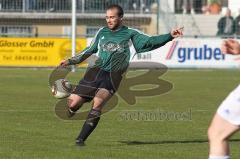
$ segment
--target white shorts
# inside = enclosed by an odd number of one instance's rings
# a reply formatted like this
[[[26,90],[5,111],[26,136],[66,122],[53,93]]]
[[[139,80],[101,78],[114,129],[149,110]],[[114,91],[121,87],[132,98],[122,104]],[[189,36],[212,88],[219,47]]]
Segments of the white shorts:
[[[218,114],[223,118],[229,122],[234,125],[240,125],[240,85],[235,89],[234,89],[222,103],[219,107],[217,111]]]

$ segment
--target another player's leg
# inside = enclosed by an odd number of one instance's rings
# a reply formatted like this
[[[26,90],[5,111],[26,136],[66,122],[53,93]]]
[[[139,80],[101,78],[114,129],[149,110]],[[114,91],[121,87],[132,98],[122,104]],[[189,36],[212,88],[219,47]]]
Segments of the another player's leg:
[[[230,159],[229,145],[228,141],[231,136],[240,129],[240,95],[240,86],[239,86],[235,89],[234,89],[222,103],[219,107],[213,119],[208,131],[208,134],[210,146],[209,159]]]
[[[84,144],[84,142],[93,131],[96,127],[100,119],[102,109],[105,104],[112,96],[108,90],[104,89],[99,89],[99,90],[96,94],[96,95],[93,99],[93,104],[92,109],[91,109],[85,122],[79,135],[76,140],[76,144],[80,146],[83,146]]]
[[[228,141],[231,136],[236,132],[238,131],[240,127],[238,125],[234,125],[229,122],[223,118],[217,113],[216,113],[208,130],[209,146],[210,146],[209,159],[230,159],[229,145]]]
[[[86,101],[86,99],[76,94],[71,94],[68,98],[68,111],[67,113],[68,117],[72,117],[77,111]]]

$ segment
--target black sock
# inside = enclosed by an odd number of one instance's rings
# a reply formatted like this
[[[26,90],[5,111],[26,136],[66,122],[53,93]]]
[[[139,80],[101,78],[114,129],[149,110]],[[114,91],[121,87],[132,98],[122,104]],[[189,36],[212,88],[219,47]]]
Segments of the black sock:
[[[79,109],[79,107],[77,106],[73,107],[69,107],[69,110],[72,112],[77,112]]]
[[[89,113],[87,119],[84,124],[80,133],[77,139],[78,140],[80,140],[85,141],[92,132],[96,127],[100,119],[101,112],[98,110],[96,110],[92,109]]]

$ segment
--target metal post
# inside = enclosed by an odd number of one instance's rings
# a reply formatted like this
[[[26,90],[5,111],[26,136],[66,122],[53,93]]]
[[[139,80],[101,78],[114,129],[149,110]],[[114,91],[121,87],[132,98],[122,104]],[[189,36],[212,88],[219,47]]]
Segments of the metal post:
[[[26,12],[26,0],[23,0],[22,3],[22,12]]]
[[[82,13],[86,12],[85,11],[85,0],[81,0],[82,2]]]
[[[159,1],[161,0],[157,0],[157,27],[156,25],[157,29],[157,34],[159,34],[159,25],[160,11],[160,2]]]
[[[140,13],[143,14],[143,7],[144,3],[143,5],[143,0],[140,0]]]
[[[74,57],[76,52],[76,0],[72,0],[72,57]],[[75,68],[73,64],[72,71],[73,72],[75,72]]]

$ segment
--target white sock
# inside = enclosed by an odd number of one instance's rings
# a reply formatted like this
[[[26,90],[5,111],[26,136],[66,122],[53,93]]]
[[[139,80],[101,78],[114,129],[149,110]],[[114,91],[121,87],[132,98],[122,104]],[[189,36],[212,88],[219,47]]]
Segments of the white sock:
[[[209,158],[210,159],[230,159],[230,156],[214,156],[210,155]]]

